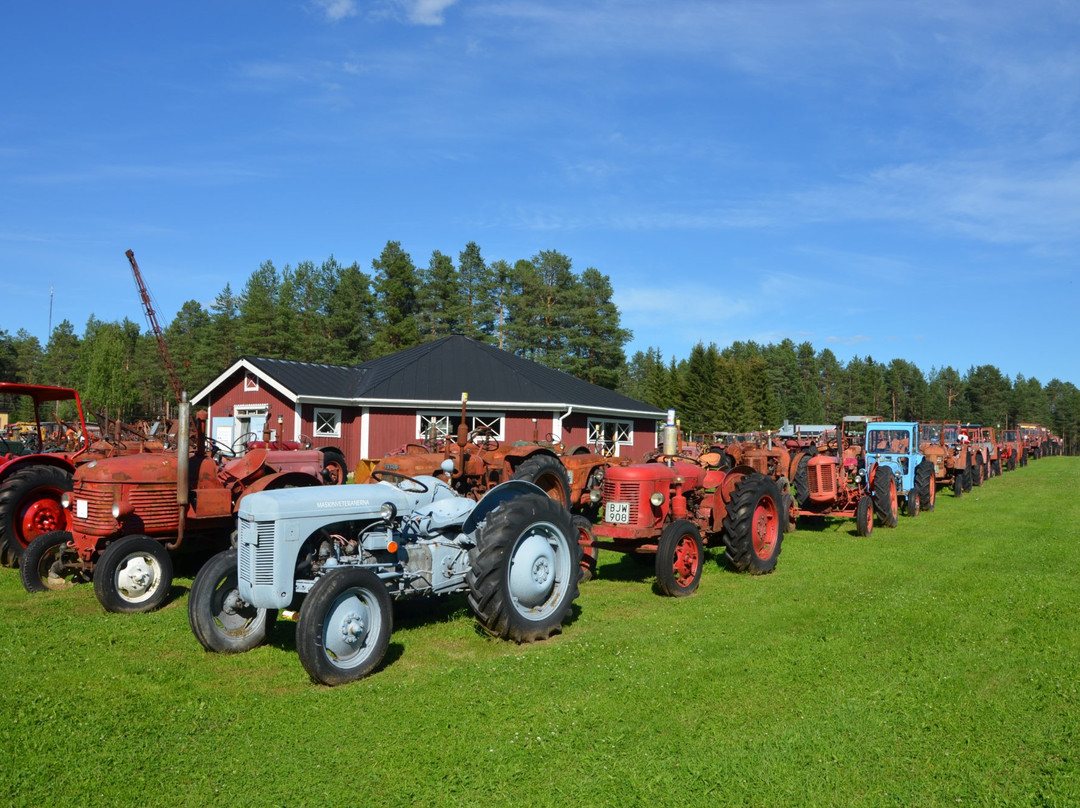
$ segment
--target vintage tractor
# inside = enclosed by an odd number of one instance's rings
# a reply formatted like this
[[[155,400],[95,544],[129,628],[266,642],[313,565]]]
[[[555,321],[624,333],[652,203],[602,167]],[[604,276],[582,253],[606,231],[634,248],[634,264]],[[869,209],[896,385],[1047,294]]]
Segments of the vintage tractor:
[[[874,527],[875,497],[868,479],[863,447],[865,443],[867,424],[881,419],[865,419],[860,416],[859,420],[842,423],[833,437],[824,439],[821,447],[813,446],[796,453],[792,459],[792,486],[794,498],[792,519],[828,517],[855,518],[857,536],[871,536]],[[895,524],[897,509],[894,489],[885,491],[878,509],[884,522]]]
[[[425,444],[407,444],[400,452],[386,456],[375,465],[373,469],[409,476],[435,476],[444,478],[455,491],[477,500],[494,486],[509,480],[521,480],[535,484],[555,500],[572,511],[595,515],[596,503],[590,492],[599,489],[606,469],[624,461],[595,452],[583,446],[571,447],[553,439],[541,440],[534,434],[533,441],[502,444],[488,432],[481,430],[467,431],[466,410],[467,397],[463,395],[461,416],[455,440],[435,436]],[[443,471],[446,460],[452,461],[452,471]]]
[[[699,584],[708,543],[723,545],[725,560],[734,570],[766,575],[775,569],[783,540],[782,498],[776,482],[744,465],[730,469],[708,468],[697,461],[677,455],[675,439],[665,429],[664,452],[652,462],[609,468],[604,477],[602,492],[603,509],[600,523],[589,525],[574,517],[583,549],[582,576],[585,581],[595,575],[598,549],[614,550],[652,561],[661,593],[679,598],[693,593]]]
[[[513,480],[494,487],[479,502],[459,495],[435,476],[410,477],[386,471],[373,471],[374,482],[333,489],[277,491],[250,494],[239,506],[238,547],[215,556],[197,574],[188,600],[189,622],[196,637],[207,650],[226,653],[246,651],[264,641],[280,609],[299,610],[295,645],[304,668],[315,681],[331,686],[354,681],[373,671],[385,656],[392,628],[391,601],[462,592],[486,632],[520,643],[543,640],[560,631],[578,594],[579,549],[565,508],[532,484]],[[295,618],[295,610],[282,613]]]
[[[40,535],[67,528],[66,516],[60,503],[63,493],[71,490],[73,475],[77,466],[96,460],[134,452],[161,451],[162,444],[142,438],[138,440],[103,437],[106,433],[87,426],[78,391],[68,388],[2,382],[0,386],[0,396],[7,398],[26,397],[33,403],[34,421],[23,425],[19,432],[20,449],[0,455],[0,556],[5,566],[16,566],[31,542]],[[71,410],[69,424],[55,417],[61,408]]]
[[[864,459],[870,489],[874,494],[875,510],[884,525],[892,527],[897,523],[898,502],[902,501],[906,514],[916,517],[921,510],[932,511],[935,505],[936,489],[933,463],[919,451],[919,424],[911,422],[876,422],[868,424],[866,433]]]
[[[999,447],[993,427],[970,423],[961,425],[962,432],[968,435],[971,455],[971,464],[972,486],[980,486],[985,480],[1001,474],[1001,460],[999,454]]]
[[[936,484],[939,488],[952,484],[954,496],[959,497],[972,489],[970,441],[962,431],[959,422],[928,422],[920,424],[919,449],[933,464]]]
[[[1013,428],[1003,430],[1001,435],[1002,445],[1001,451],[1004,456],[1003,462],[1006,470],[1011,471],[1027,465],[1028,457],[1025,444],[1018,429]]]
[[[319,485],[325,481],[324,454],[316,450],[253,450],[231,459],[207,450],[204,412],[196,417],[196,442],[190,454],[187,430],[180,430],[178,452],[117,457],[84,464],[75,473],[73,489],[63,495],[69,530],[56,530],[37,537],[25,550],[20,571],[23,586],[31,592],[62,588],[93,579],[95,594],[107,611],[127,613],[153,610],[166,599],[174,575],[170,552],[188,546],[211,548],[218,542],[227,542],[235,528],[236,509],[244,494],[267,489]],[[181,423],[189,423],[187,401],[181,404]]]

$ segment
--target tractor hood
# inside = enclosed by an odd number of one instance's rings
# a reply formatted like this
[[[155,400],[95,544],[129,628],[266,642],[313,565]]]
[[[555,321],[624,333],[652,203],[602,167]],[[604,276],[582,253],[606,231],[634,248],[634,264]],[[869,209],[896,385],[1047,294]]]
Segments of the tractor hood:
[[[81,465],[75,470],[74,483],[77,489],[80,485],[118,484],[157,485],[165,483],[175,485],[177,477],[177,456],[173,453],[145,453],[99,459]],[[204,456],[191,456],[189,478],[192,482],[192,487],[216,487],[217,467],[213,460]],[[206,478],[206,486],[195,483]]]
[[[328,522],[378,516],[382,505],[388,502],[393,504],[399,513],[411,512],[439,500],[458,496],[443,482],[429,475],[413,478],[427,488],[427,492],[404,490],[386,481],[372,483],[285,489],[250,493],[241,500],[238,513],[240,519],[261,522],[271,522],[318,515]]]

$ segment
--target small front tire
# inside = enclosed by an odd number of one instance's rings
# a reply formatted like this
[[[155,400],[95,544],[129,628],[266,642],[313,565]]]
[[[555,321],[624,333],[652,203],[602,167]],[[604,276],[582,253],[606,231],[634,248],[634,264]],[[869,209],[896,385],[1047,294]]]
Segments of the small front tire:
[[[54,531],[36,537],[24,551],[19,570],[21,581],[26,592],[59,591],[90,580],[83,566],[78,563],[78,556],[74,548],[68,545],[72,538],[70,531]]]
[[[385,584],[370,570],[358,568],[342,568],[329,572],[317,581],[302,606],[296,632],[296,646],[301,663],[313,680],[325,685],[334,686],[359,680],[377,668],[384,658],[392,631],[392,606]]]
[[[676,520],[664,527],[658,547],[655,562],[656,567],[657,583],[663,594],[674,597],[685,597],[691,595],[697,588],[702,572],[704,553],[704,546],[700,533],[694,524],[686,520]]]
[[[173,565],[170,555],[161,542],[144,535],[136,535],[123,538],[108,545],[96,565],[93,578],[95,595],[106,611],[117,613],[139,613],[152,611],[162,605],[168,596],[173,579]]]
[[[219,653],[239,653],[248,651],[263,643],[269,635],[276,618],[276,610],[252,607],[239,597],[238,586],[237,551],[231,548],[215,555],[200,569],[193,582],[188,599],[188,611],[189,623],[193,633],[206,650]]]
[[[874,524],[874,519],[873,498],[869,496],[863,496],[858,500],[856,511],[856,532],[858,536],[864,537],[868,537],[872,535]]]

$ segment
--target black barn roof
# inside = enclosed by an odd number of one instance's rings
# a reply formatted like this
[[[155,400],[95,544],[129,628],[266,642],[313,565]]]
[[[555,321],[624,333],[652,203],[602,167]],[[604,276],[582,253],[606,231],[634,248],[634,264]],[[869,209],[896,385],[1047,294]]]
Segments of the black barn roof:
[[[245,356],[192,399],[197,402],[241,366],[272,383],[295,401],[332,401],[362,405],[381,403],[404,403],[451,404],[459,402],[464,391],[474,405],[577,407],[589,411],[631,414],[660,418],[666,414],[663,410],[464,336],[449,336],[351,367]]]

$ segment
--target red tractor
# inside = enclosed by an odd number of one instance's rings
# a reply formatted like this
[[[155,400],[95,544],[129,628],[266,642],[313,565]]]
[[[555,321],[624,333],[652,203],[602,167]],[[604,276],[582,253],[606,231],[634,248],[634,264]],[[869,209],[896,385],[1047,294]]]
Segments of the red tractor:
[[[608,457],[583,446],[569,448],[552,438],[541,441],[535,433],[531,443],[502,444],[489,433],[477,430],[467,433],[466,400],[463,396],[461,417],[455,440],[437,437],[424,444],[408,444],[399,452],[385,456],[371,469],[411,477],[429,475],[443,479],[459,494],[477,500],[493,487],[508,480],[521,480],[535,484],[570,511],[596,513],[597,495],[605,471],[612,466],[626,461]],[[358,484],[365,481],[363,472],[358,472],[354,479]]]
[[[795,516],[855,518],[857,536],[871,536],[874,524],[875,502],[864,461],[864,447],[859,439],[848,438],[842,430],[840,442],[827,442],[820,452],[812,448],[797,454],[792,461]],[[897,509],[896,490],[894,486],[885,491],[878,509],[886,525],[895,526]],[[882,475],[882,481],[888,482],[889,478]]]
[[[22,430],[17,440],[6,440],[0,459],[0,555],[5,566],[16,566],[31,542],[40,535],[67,528],[67,517],[60,503],[62,495],[72,488],[72,477],[78,465],[117,455],[163,449],[160,442],[99,438],[87,427],[79,394],[74,389],[39,385],[0,382],[0,396],[12,399],[26,397],[33,402],[34,420]],[[68,413],[69,423],[57,417],[61,408],[74,411]]]
[[[604,476],[602,521],[591,526],[581,517],[574,517],[583,549],[582,576],[585,581],[595,574],[598,549],[614,550],[653,561],[660,592],[677,598],[695,592],[702,572],[706,544],[722,544],[726,561],[734,570],[766,575],[775,569],[783,540],[781,494],[775,481],[744,465],[728,469],[708,468],[689,458],[676,455],[674,438],[665,441],[665,452],[653,462],[609,468]]]
[[[190,453],[188,431],[179,428],[177,452],[116,457],[82,465],[75,474],[73,489],[63,495],[68,530],[57,529],[37,537],[24,552],[20,572],[24,587],[31,592],[62,588],[92,579],[96,596],[108,612],[146,612],[159,606],[168,596],[174,574],[170,552],[185,546],[208,550],[219,544],[227,544],[235,530],[238,501],[249,492],[281,488],[317,485],[336,477],[326,469],[327,455],[317,450],[283,450],[255,449],[230,459],[205,438],[205,412],[196,416],[196,440]],[[189,404],[182,402],[180,424],[189,424]]]

